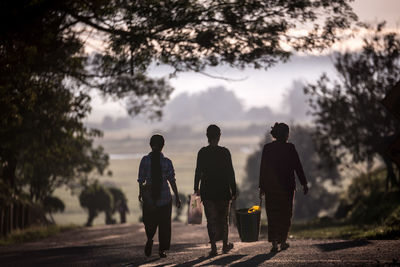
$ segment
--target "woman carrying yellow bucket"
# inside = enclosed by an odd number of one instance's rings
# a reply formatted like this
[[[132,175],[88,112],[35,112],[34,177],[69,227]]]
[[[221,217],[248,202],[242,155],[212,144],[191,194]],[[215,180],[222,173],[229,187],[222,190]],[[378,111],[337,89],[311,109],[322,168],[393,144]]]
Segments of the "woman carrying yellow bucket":
[[[260,170],[260,178],[259,182],[260,192],[260,198],[265,194],[266,204],[266,210],[268,222],[268,241],[272,243],[272,247],[271,252],[278,252],[278,243],[281,243],[281,249],[285,251],[290,245],[286,242],[291,223],[295,188],[295,171],[303,189],[304,194],[307,194],[308,190],[307,182],[298,154],[294,145],[287,142],[289,135],[289,127],[284,123],[275,123],[271,130],[271,134],[275,140],[265,145],[263,149]]]

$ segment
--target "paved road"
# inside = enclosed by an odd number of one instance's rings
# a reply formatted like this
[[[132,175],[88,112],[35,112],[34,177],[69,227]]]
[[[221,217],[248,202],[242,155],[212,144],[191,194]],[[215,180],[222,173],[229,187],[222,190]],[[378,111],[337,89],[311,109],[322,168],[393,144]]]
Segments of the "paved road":
[[[291,246],[288,250],[274,254],[269,254],[270,245],[266,242],[264,236],[260,242],[244,243],[240,242],[236,230],[231,228],[230,240],[234,242],[235,248],[228,254],[221,254],[212,258],[206,257],[209,249],[206,229],[204,225],[196,226],[174,223],[173,230],[172,246],[167,258],[159,259],[157,253],[148,258],[144,256],[143,251],[145,240],[144,230],[142,224],[107,226],[101,226],[79,229],[57,235],[41,241],[6,247],[0,247],[0,266],[122,266],[126,267],[137,266],[267,266],[275,265],[280,266],[375,266],[379,265],[394,266],[400,266],[400,240],[375,241],[359,240],[350,241],[346,240],[290,240]],[[157,240],[152,252],[158,252]]]

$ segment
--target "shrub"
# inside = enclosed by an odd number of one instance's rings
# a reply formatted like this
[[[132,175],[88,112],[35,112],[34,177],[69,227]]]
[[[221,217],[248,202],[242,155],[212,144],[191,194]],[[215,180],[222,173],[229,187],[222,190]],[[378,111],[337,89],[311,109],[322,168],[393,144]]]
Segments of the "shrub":
[[[88,211],[88,220],[85,226],[91,226],[95,218],[99,212],[106,212],[104,213],[110,212],[113,208],[113,197],[109,190],[103,186],[98,183],[96,180],[93,184],[86,186],[79,196],[80,205]]]

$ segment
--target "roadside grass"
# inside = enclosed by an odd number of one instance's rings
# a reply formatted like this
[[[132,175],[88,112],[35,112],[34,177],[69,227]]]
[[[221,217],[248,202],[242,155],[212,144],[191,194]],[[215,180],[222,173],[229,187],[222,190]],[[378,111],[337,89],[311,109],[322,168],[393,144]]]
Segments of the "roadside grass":
[[[72,230],[81,227],[73,224],[67,225],[59,225],[39,226],[35,226],[22,230],[16,230],[6,237],[0,238],[0,246],[4,246],[23,243],[25,242],[36,241],[55,235],[59,233]]]
[[[290,236],[294,238],[313,239],[400,239],[400,226],[376,225],[377,224],[365,225],[361,225],[351,224],[344,222],[339,222],[333,223],[303,223],[293,224],[290,232]]]
[[[379,168],[368,174],[364,174],[354,178],[346,191],[342,195],[339,206],[335,214],[336,218],[326,217],[317,218],[309,222],[301,223],[293,223],[290,234],[294,238],[327,239],[400,239],[400,192],[398,188],[386,189],[386,169]]]

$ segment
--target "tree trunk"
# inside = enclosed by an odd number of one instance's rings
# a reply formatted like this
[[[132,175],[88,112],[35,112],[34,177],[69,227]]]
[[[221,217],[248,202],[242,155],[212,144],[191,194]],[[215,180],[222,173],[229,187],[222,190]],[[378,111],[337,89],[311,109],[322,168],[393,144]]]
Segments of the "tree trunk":
[[[31,206],[30,205],[26,205],[24,209],[24,217],[23,228],[24,228],[28,227],[30,223],[29,218]]]
[[[5,216],[5,206],[0,206],[0,232],[1,236],[4,236],[4,232],[5,222],[4,224]]]
[[[25,211],[25,206],[26,205],[22,204],[20,206],[19,214],[20,213],[18,225],[19,229],[22,229],[20,230],[24,229]]]
[[[17,164],[17,160],[13,157],[11,157],[5,160],[6,163],[3,169],[3,178],[6,184],[10,186],[10,188],[14,190],[16,189],[15,186],[16,184],[15,179],[15,175]]]
[[[12,221],[13,221],[12,225],[12,229],[14,230],[18,228],[19,211],[19,203],[15,202],[13,204],[13,213],[12,218],[13,216]]]
[[[88,212],[89,213],[88,216],[88,220],[86,224],[86,226],[92,226],[93,222],[93,221],[97,215],[97,212],[89,209]]]
[[[394,171],[393,164],[390,158],[384,154],[381,156],[386,166],[386,173],[387,171],[386,180],[386,192],[392,187],[397,186],[400,190],[400,184],[398,183],[396,175]]]

